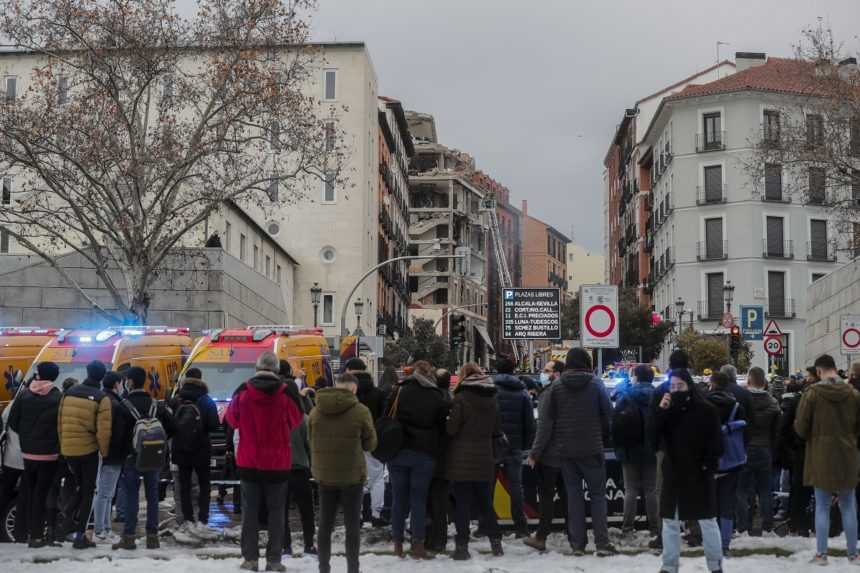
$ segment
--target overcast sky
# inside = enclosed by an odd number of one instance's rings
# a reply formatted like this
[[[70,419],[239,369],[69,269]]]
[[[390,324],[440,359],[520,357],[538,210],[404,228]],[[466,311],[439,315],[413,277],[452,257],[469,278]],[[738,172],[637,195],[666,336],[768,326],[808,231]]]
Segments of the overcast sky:
[[[716,62],[716,41],[731,42],[721,53],[724,58],[738,51],[763,51],[771,55],[790,56],[803,28],[815,25],[820,15],[852,52],[857,52],[860,29],[860,0],[651,0],[518,0],[321,0],[314,20],[315,40],[366,41],[378,75],[380,94],[400,98],[406,108],[434,114],[441,143],[472,153],[479,167],[510,188],[513,203],[529,200],[529,211],[590,248],[603,251],[602,164],[611,136],[624,110],[638,99]]]

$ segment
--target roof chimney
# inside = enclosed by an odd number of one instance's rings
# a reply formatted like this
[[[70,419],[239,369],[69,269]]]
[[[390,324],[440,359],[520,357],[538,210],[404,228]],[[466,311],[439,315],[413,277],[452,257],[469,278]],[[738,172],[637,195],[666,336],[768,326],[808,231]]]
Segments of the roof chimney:
[[[528,215],[528,204],[527,200],[522,200],[522,206],[521,210],[524,217]]]
[[[766,63],[767,59],[766,53],[750,52],[736,52],[735,56],[736,72],[741,72],[752,67],[758,66]]]

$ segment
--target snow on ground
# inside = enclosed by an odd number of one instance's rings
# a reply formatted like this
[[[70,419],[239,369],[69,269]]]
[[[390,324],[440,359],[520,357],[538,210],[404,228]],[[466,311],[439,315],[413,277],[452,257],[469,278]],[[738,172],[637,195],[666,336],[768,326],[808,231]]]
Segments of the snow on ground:
[[[474,559],[467,562],[455,562],[445,555],[426,561],[401,560],[390,554],[391,546],[385,542],[367,543],[362,546],[361,567],[365,573],[400,573],[408,569],[409,573],[547,573],[555,572],[610,573],[659,573],[661,560],[641,546],[648,538],[641,533],[632,547],[619,545],[625,553],[611,558],[600,558],[590,555],[580,558],[572,557],[563,535],[555,534],[550,540],[550,552],[538,554],[511,537],[504,540],[505,556],[498,558],[491,557],[487,540],[473,542],[470,547]],[[0,544],[0,571],[7,573],[107,573],[115,571],[125,573],[238,573],[241,560],[234,531],[228,531],[227,538],[215,543],[207,542],[194,545],[179,545],[168,536],[163,539],[162,550],[112,551],[107,546],[85,551],[75,551],[70,546],[32,550],[23,545]],[[724,570],[748,573],[807,573],[812,569],[808,562],[814,552],[814,539],[790,538],[752,538],[744,536],[733,541],[733,550],[746,556],[728,558],[724,564]],[[693,573],[707,573],[701,550],[684,550],[688,556],[682,558],[681,571]],[[299,573],[317,573],[317,560],[313,557],[283,558],[289,572]],[[334,573],[345,573],[346,567],[343,555],[343,536],[340,530],[334,540],[332,565]],[[828,572],[860,571],[858,567],[849,566],[844,557],[832,557]],[[844,555],[844,539],[831,539],[831,547]]]

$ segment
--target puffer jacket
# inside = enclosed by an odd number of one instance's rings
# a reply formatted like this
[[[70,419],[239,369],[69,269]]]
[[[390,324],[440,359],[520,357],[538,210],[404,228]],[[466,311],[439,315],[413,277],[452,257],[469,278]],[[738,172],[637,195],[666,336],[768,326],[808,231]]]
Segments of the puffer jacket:
[[[57,426],[58,413],[61,399],[61,392],[49,381],[33,380],[27,389],[23,390],[15,400],[11,408],[9,416],[9,427],[19,435],[22,458],[38,461],[55,460],[59,456],[60,448]]]
[[[193,452],[183,451],[176,447],[178,439],[174,439],[174,447],[172,451],[173,462],[178,465],[192,465],[202,458],[210,458],[211,446],[210,434],[219,431],[220,425],[217,407],[210,395],[208,387],[202,380],[186,377],[177,395],[171,402],[170,407],[174,416],[179,412],[180,407],[184,404],[190,404],[195,405],[200,414],[200,424],[203,436],[201,436],[199,449]]]
[[[535,425],[534,410],[531,399],[526,390],[525,385],[519,378],[509,374],[498,374],[493,377],[493,382],[498,390],[497,397],[501,419],[502,429],[506,435],[512,451],[522,451],[530,448],[534,439]]]
[[[319,391],[317,395],[317,405],[311,413],[308,422],[308,430],[311,448],[311,467],[313,477],[321,484],[331,486],[344,486],[362,484],[368,479],[364,452],[374,451],[377,446],[377,437],[370,412],[349,389],[341,388],[328,388]]]
[[[617,399],[613,413],[613,417],[631,405],[638,408],[643,421],[643,439],[642,444],[634,447],[622,447],[616,446],[615,450],[617,458],[623,463],[649,465],[656,464],[656,454],[654,414],[651,404],[655,390],[652,384],[647,382],[628,385]]]
[[[753,413],[750,434],[750,447],[765,448],[775,453],[778,447],[781,424],[781,411],[775,398],[763,390],[751,389]]]
[[[446,478],[453,482],[493,482],[495,474],[495,462],[493,448],[493,436],[502,434],[501,419],[496,399],[497,389],[492,380],[486,375],[473,375],[459,382],[455,390],[450,412],[446,425],[447,434],[449,438],[446,465]]]
[[[806,452],[804,464],[804,485],[832,492],[837,492],[856,488],[860,466],[857,453],[857,437],[860,432],[860,394],[848,384],[834,379],[828,379],[813,385],[803,393],[794,424],[794,428],[799,437],[806,440]]]
[[[292,466],[291,431],[302,421],[302,411],[285,392],[283,383],[275,373],[260,371],[233,396],[225,417],[228,424],[235,430],[239,430],[239,440],[236,463],[241,478],[249,481],[260,482],[278,482],[286,480]]]
[[[110,399],[102,390],[78,383],[65,392],[60,403],[58,422],[58,431],[62,455],[71,457],[88,455],[98,451],[103,456],[107,456],[109,452],[112,418],[112,408]]]
[[[603,455],[604,445],[609,439],[611,405],[602,384],[590,371],[566,370],[559,381],[552,384],[542,393],[540,401],[537,434],[530,455],[540,463],[553,467],[560,467],[562,460]]]
[[[439,455],[444,443],[443,439],[449,404],[435,382],[416,373],[397,384],[388,401],[385,411],[390,412],[395,399],[397,403],[396,419],[402,424],[405,439],[403,449],[427,454],[435,458]]]
[[[386,398],[385,394],[375,386],[371,375],[366,372],[358,372],[354,374],[358,380],[357,398],[370,412],[374,422],[383,416]]]

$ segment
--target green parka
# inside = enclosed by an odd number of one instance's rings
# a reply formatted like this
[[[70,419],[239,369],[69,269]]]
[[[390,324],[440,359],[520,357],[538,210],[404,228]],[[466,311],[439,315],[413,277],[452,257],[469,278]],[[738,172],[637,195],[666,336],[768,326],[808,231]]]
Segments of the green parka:
[[[371,452],[377,448],[377,438],[371,414],[367,408],[359,402],[355,394],[345,388],[326,388],[317,392],[317,404],[309,416],[308,427],[311,449],[311,463],[312,475],[320,484],[328,486],[343,486],[360,484],[366,482],[367,474],[364,452]]]

